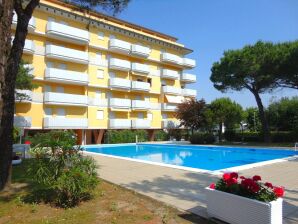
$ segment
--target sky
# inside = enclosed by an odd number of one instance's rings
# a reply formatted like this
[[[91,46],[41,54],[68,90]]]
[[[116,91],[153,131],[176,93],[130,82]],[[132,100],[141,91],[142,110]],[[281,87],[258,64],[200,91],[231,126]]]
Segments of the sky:
[[[256,106],[255,100],[252,94],[248,91],[236,92],[231,92],[224,94],[216,90],[210,80],[211,70],[212,64],[220,59],[224,50],[241,48],[247,44],[253,44],[259,40],[278,42],[298,40],[298,0],[131,0],[127,8],[117,16],[117,17],[157,31],[177,37],[179,42],[195,51],[187,56],[197,61],[197,67],[190,72],[197,75],[197,83],[188,86],[197,89],[198,94],[197,98],[204,98],[208,103],[217,98],[222,97],[229,97],[244,107]],[[276,100],[284,96],[293,96],[298,95],[298,90],[283,89],[275,91],[273,94],[268,94],[262,95],[263,103],[267,106],[272,100]]]

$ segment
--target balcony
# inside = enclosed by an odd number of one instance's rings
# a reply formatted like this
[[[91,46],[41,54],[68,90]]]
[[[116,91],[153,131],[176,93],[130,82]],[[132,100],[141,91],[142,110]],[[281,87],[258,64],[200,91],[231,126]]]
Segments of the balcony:
[[[197,93],[197,91],[192,89],[182,89],[182,93],[184,96],[195,97],[196,97]]]
[[[126,109],[130,109],[131,107],[131,101],[130,99],[118,98],[110,98],[109,103],[109,107],[111,108]]]
[[[176,111],[177,107],[177,105],[175,104],[163,103],[161,108],[163,112],[164,111]]]
[[[181,76],[181,81],[188,82],[189,83],[196,82],[196,75],[191,74],[187,73],[183,73]]]
[[[137,44],[133,44],[132,46],[131,44],[131,54],[134,55],[147,58],[148,56],[149,58],[150,53],[150,49],[147,47],[142,46]]]
[[[35,30],[36,28],[36,21],[35,17],[32,16],[30,20],[29,21],[28,27],[28,31],[32,31],[31,32]],[[17,22],[17,14],[14,12],[12,23],[12,28],[16,28]]]
[[[25,43],[23,51],[24,54],[34,54],[35,50],[35,45],[33,41],[31,40],[25,40]]]
[[[115,58],[111,58],[109,61],[109,68],[112,69],[124,71],[129,71],[131,68],[131,63],[129,61]]]
[[[166,94],[180,95],[181,94],[181,90],[183,89],[179,88],[178,88],[170,86],[163,86],[162,89],[163,93]]]
[[[110,78],[109,83],[109,87],[111,88],[122,89],[129,90],[131,87],[131,81],[127,79],[119,78]]]
[[[61,93],[49,92],[45,92],[44,95],[44,102],[45,104],[60,105],[79,106],[84,106],[82,107],[88,106],[88,97],[84,95],[71,94]]]
[[[130,129],[131,127],[131,120],[127,119],[110,119],[109,122],[109,127],[115,129]]]
[[[141,100],[132,100],[132,109],[135,110],[149,110],[151,108],[150,103],[149,101]]]
[[[167,62],[169,63],[181,65],[182,63],[182,58],[179,56],[169,53],[162,53],[161,58],[161,59],[163,62]]]
[[[132,81],[132,84],[131,89],[137,91],[143,91],[147,92],[150,91],[150,83],[138,81]]]
[[[14,126],[19,127],[25,128],[26,127],[31,127],[32,123],[32,117],[24,116],[14,116]]]
[[[163,120],[162,123],[162,127],[166,129],[169,128],[179,128],[180,125],[179,121],[167,120]]]
[[[89,32],[85,30],[72,27],[68,25],[63,24],[52,21],[51,21],[47,23],[46,30],[46,35],[55,39],[61,40],[73,43],[80,44],[87,44],[89,41]]]
[[[86,118],[75,118],[57,117],[45,117],[44,120],[44,128],[48,128],[63,129],[68,128],[79,129],[88,128],[88,119]]]
[[[60,60],[73,62],[81,64],[88,64],[89,60],[88,52],[80,51],[81,50],[76,50],[60,46],[48,44],[47,46],[46,44],[46,57],[56,59],[60,59]]]
[[[131,66],[131,70],[134,72],[148,74],[150,71],[149,66],[145,64],[137,63],[132,63]]]
[[[130,52],[131,44],[125,41],[124,41],[117,39],[111,39],[109,42],[109,49],[113,51],[124,53],[128,54]]]
[[[135,129],[146,129],[151,127],[151,121],[146,119],[135,119],[137,120],[132,120],[131,123],[132,128]]]
[[[190,68],[194,68],[196,65],[196,61],[192,59],[187,58],[183,58],[183,65]]]
[[[28,103],[32,102],[32,100],[33,92],[30,90],[23,90],[17,89],[16,92],[15,97],[15,101],[19,103]]]
[[[175,80],[179,79],[179,75],[178,71],[166,69],[162,69],[162,78],[174,79]]]
[[[31,64],[24,64],[24,68],[28,69],[28,74],[32,76],[33,76],[34,72],[34,66]]]
[[[67,83],[79,85],[86,85],[89,83],[88,76],[86,73],[83,73],[72,71],[62,69],[52,68],[46,68],[45,73],[45,80],[61,83]]]

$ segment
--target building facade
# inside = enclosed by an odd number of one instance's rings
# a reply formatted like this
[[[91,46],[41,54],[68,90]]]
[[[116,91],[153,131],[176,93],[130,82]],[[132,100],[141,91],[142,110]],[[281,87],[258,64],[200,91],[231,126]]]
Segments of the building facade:
[[[16,100],[16,104],[14,124],[28,131],[32,130],[53,129],[73,129],[78,133],[80,144],[100,143],[105,129],[147,129],[152,137],[154,130],[177,127],[178,123],[174,116],[177,105],[187,98],[196,96],[196,90],[187,88],[187,84],[196,82],[196,76],[187,70],[194,68],[196,64],[194,60],[187,57],[191,50],[178,43],[176,38],[108,16],[98,13],[79,10],[74,6],[54,0],[41,0],[40,5],[35,11],[29,25],[29,31],[24,49],[23,60],[29,64],[35,82],[39,87],[31,91],[20,91],[29,96],[26,100]],[[17,20],[16,14],[13,19],[13,29]]]

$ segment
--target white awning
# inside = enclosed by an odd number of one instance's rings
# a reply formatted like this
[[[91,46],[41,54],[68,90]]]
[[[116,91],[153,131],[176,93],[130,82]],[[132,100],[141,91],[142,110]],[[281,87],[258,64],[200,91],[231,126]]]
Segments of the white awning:
[[[184,101],[184,97],[180,96],[165,95],[166,98],[169,103],[177,103],[178,104],[183,102]]]

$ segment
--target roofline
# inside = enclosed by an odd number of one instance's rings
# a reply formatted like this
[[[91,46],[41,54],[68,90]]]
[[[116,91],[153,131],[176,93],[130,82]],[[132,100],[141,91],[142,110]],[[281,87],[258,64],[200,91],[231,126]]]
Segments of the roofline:
[[[136,24],[111,16],[104,14],[104,13],[93,10],[90,10],[89,14],[90,13],[94,15],[108,20],[130,28],[136,29],[138,30],[149,34],[158,36],[158,37],[166,39],[175,42],[179,39],[173,36],[162,33]],[[62,4],[68,7],[71,6],[74,8],[75,8],[81,11],[85,9],[81,9],[79,5],[75,4],[76,3],[67,2],[64,0],[47,0],[58,4]]]

